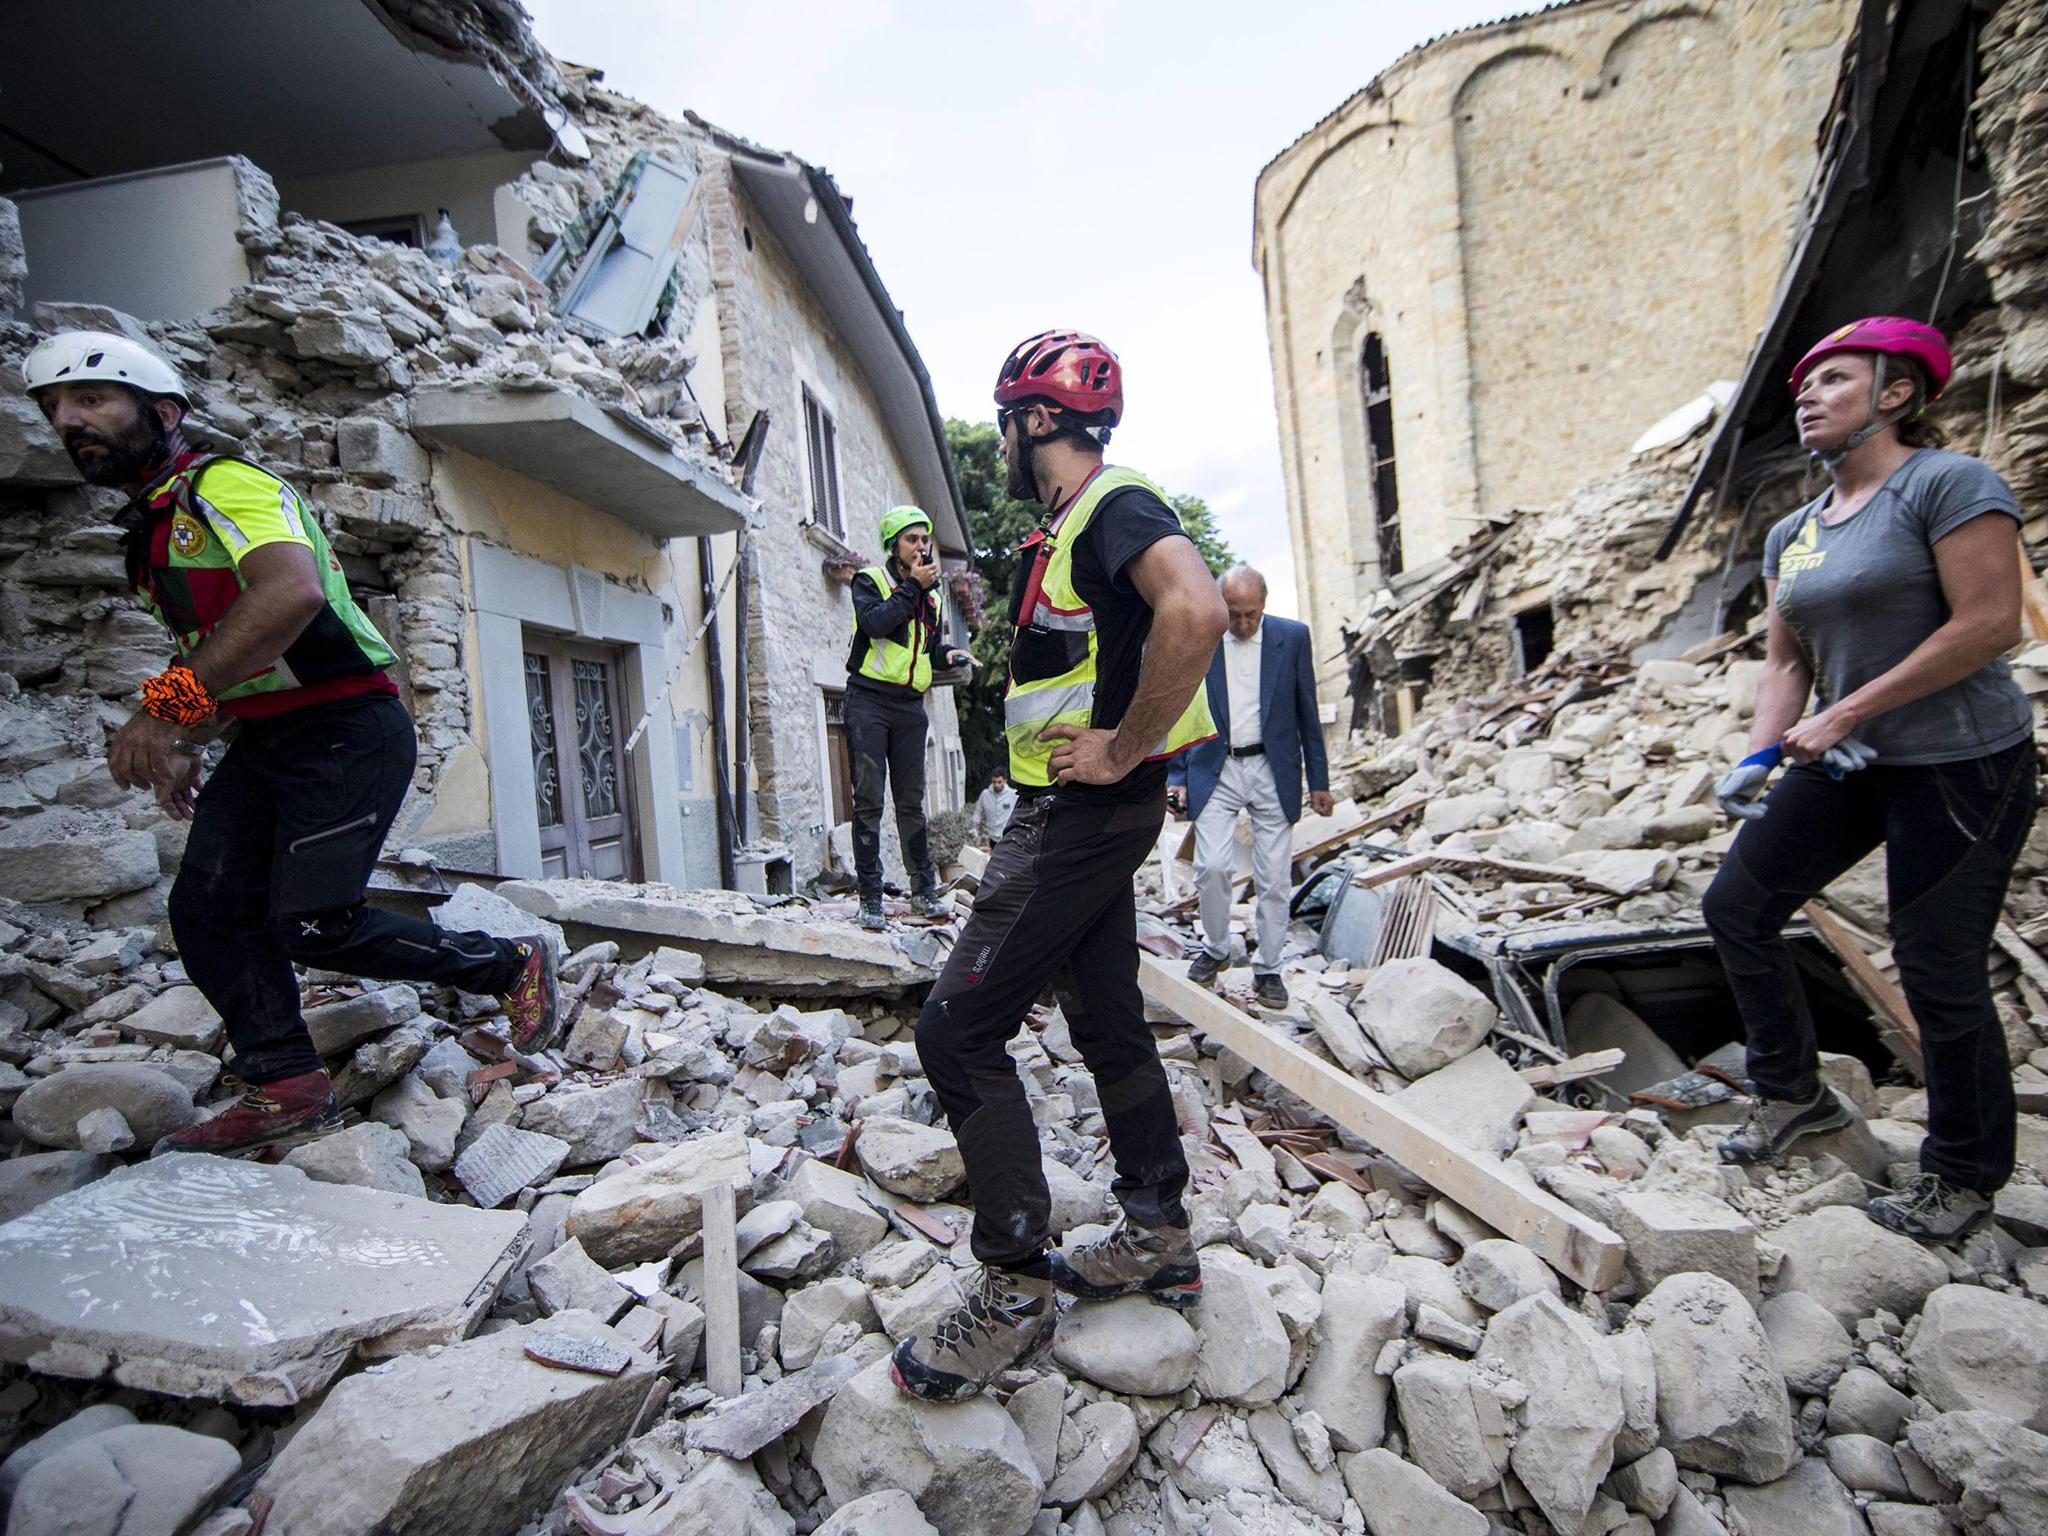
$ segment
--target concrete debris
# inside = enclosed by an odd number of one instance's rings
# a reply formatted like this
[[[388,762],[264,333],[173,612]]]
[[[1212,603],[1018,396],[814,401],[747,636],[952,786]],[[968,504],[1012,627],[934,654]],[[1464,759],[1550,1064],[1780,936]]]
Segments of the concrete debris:
[[[1020,1429],[1008,1413],[986,1396],[951,1405],[927,1404],[908,1397],[895,1387],[887,1360],[878,1360],[847,1382],[832,1400],[811,1451],[811,1460],[834,1507],[887,1488],[909,1494],[927,1520],[951,1536],[1021,1536],[1032,1528],[1046,1487]]]
[[[421,1168],[409,1158],[407,1137],[390,1126],[374,1122],[363,1122],[286,1153],[282,1164],[302,1170],[309,1178],[323,1182],[360,1185],[423,1198],[426,1192]]]
[[[175,1078],[153,1066],[126,1062],[86,1062],[68,1067],[28,1086],[13,1103],[13,1123],[25,1137],[46,1147],[80,1149],[80,1122],[97,1111],[110,1109],[118,1112],[133,1132],[136,1143],[146,1149],[158,1139],[193,1123],[197,1118],[190,1091]]]
[[[1658,1414],[1664,1443],[1681,1466],[1746,1483],[1769,1483],[1785,1475],[1797,1458],[1791,1404],[1782,1371],[1763,1326],[1741,1292],[1718,1276],[1694,1272],[1665,1279],[1636,1308],[1630,1324],[1646,1332],[1655,1359]]]
[[[1493,1362],[1521,1388],[1520,1427],[1510,1457],[1510,1466],[1547,1518],[1561,1529],[1576,1530],[1584,1522],[1612,1466],[1616,1438],[1625,1422],[1621,1372],[1602,1340],[1585,1321],[1547,1293],[1529,1296],[1496,1314],[1487,1324],[1480,1362]]]
[[[1187,1390],[1196,1381],[1201,1341],[1193,1328],[1175,1312],[1136,1296],[1109,1301],[1077,1303],[1063,1318],[1053,1346],[1053,1359],[1065,1370],[1111,1392],[1144,1397],[1166,1396]]]
[[[549,1180],[568,1158],[569,1145],[560,1139],[498,1123],[485,1128],[458,1157],[453,1166],[453,1175],[478,1205],[488,1210],[501,1205],[521,1191]]]
[[[954,1193],[964,1181],[966,1168],[950,1131],[889,1116],[863,1116],[855,1151],[865,1172],[881,1187],[922,1203],[937,1202]]]
[[[241,1460],[232,1443],[165,1424],[127,1424],[84,1436],[34,1464],[13,1490],[8,1507],[8,1533],[78,1536],[178,1536],[240,1469]]]
[[[2048,1434],[2048,1306],[2011,1293],[1991,1290],[1979,1285],[1948,1284],[1928,1295],[1904,1352],[1918,1392],[1941,1411],[1980,1409],[2002,1414],[2034,1430]]]
[[[462,1209],[349,1185],[316,1183],[299,1171],[184,1154],[139,1164],[53,1199],[0,1229],[0,1357],[58,1376],[113,1379],[127,1386],[253,1405],[292,1405],[326,1385],[358,1346],[382,1354],[463,1337],[481,1318],[524,1247],[524,1218]]]
[[[566,1227],[600,1264],[617,1265],[662,1257],[701,1229],[703,1194],[719,1183],[732,1186],[742,1211],[751,1202],[752,1178],[746,1141],[738,1132],[723,1132],[685,1143],[646,1163],[605,1176],[575,1196]]]
[[[632,1426],[660,1364],[656,1356],[635,1352],[628,1367],[615,1377],[554,1369],[528,1358],[525,1347],[536,1331],[616,1344],[612,1331],[588,1315],[565,1311],[543,1325],[514,1326],[431,1353],[411,1354],[338,1383],[264,1474],[257,1492],[272,1499],[268,1528],[314,1536],[358,1536],[373,1530],[404,1536],[500,1536],[537,1511],[592,1452],[616,1443]]]

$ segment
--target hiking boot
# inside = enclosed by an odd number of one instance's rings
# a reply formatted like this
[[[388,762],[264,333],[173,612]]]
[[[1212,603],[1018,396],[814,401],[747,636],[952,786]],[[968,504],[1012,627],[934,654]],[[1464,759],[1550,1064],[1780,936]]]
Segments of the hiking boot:
[[[1254,981],[1254,991],[1257,1002],[1267,1008],[1283,1009],[1289,1006],[1290,998],[1282,978],[1276,973],[1255,974]]]
[[[1051,1344],[1057,1325],[1058,1312],[1052,1280],[985,1265],[965,1303],[927,1333],[903,1340],[892,1354],[892,1376],[900,1391],[928,1402],[957,1402],[978,1394],[1001,1372],[1027,1363]]]
[[[1824,1084],[1810,1101],[1788,1101],[1756,1096],[1741,1127],[1718,1144],[1719,1158],[1726,1163],[1747,1165],[1775,1161],[1800,1137],[1847,1127],[1855,1118],[1853,1110]]]
[[[544,938],[517,942],[523,965],[511,988],[498,999],[508,1017],[511,1044],[521,1054],[532,1054],[549,1049],[557,1042],[560,1024],[560,1004],[557,980],[557,960],[553,945]]]
[[[935,919],[946,919],[953,915],[953,907],[936,891],[918,893],[912,900],[913,910],[918,916]]]
[[[1213,983],[1222,968],[1222,962],[1210,954],[1204,949],[1198,953],[1189,966],[1186,979],[1196,984],[1206,986]]]
[[[860,903],[858,919],[859,926],[864,930],[874,932],[885,931],[888,925],[887,918],[881,900],[878,898],[872,901],[864,899]]]
[[[1200,1302],[1202,1285],[1199,1261],[1188,1226],[1146,1228],[1122,1215],[1105,1235],[1069,1250],[1063,1248],[1050,1256],[1053,1283],[1061,1290],[1083,1299],[1098,1300],[1139,1293],[1180,1310]]]
[[[262,1085],[251,1086],[242,1098],[214,1118],[161,1138],[152,1149],[152,1156],[186,1152],[242,1157],[273,1147],[289,1147],[309,1142],[342,1129],[340,1111],[330,1078],[324,1070],[315,1070]]]
[[[1866,1213],[1878,1225],[1924,1242],[1949,1243],[1964,1238],[1988,1221],[1993,1213],[1993,1201],[1984,1194],[1923,1170],[1913,1175],[1902,1190],[1870,1201]]]

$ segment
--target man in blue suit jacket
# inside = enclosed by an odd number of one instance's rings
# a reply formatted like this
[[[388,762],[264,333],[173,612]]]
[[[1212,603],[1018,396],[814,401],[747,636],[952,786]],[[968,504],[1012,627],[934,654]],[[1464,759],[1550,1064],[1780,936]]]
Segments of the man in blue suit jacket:
[[[1253,965],[1258,999],[1267,1006],[1284,1007],[1289,999],[1278,969],[1286,934],[1293,824],[1300,818],[1304,772],[1316,815],[1331,812],[1326,755],[1314,686],[1309,630],[1297,621],[1264,616],[1268,584],[1256,570],[1238,565],[1221,580],[1230,625],[1211,662],[1205,686],[1219,734],[1170,760],[1168,802],[1177,813],[1193,817],[1196,827],[1196,877],[1205,947],[1189,967],[1189,978],[1205,985],[1214,979],[1228,955],[1231,883],[1235,872],[1235,828],[1239,811],[1249,812],[1253,822],[1256,950]]]

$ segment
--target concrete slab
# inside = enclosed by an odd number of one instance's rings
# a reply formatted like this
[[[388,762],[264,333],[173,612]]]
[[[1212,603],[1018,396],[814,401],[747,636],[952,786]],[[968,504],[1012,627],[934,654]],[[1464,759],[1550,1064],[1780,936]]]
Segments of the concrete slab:
[[[315,1182],[296,1169],[187,1154],[140,1163],[54,1199],[0,1228],[0,1358],[57,1376],[100,1378],[147,1390],[264,1406],[289,1406],[327,1385],[355,1350],[378,1356],[461,1339],[479,1322],[529,1241],[525,1215],[471,1210],[363,1187]]]
[[[759,988],[783,995],[894,994],[935,979],[944,945],[929,931],[871,934],[848,922],[825,919],[801,904],[763,910],[745,895],[599,880],[508,880],[495,893],[527,911],[562,924],[575,945],[607,937],[621,941],[622,953],[631,958],[665,945],[702,956],[705,979],[715,986]]]

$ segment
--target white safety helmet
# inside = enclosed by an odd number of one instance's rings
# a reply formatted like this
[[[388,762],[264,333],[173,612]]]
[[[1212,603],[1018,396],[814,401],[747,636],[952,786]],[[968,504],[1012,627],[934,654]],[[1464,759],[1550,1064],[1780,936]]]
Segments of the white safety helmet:
[[[62,383],[102,381],[124,384],[147,395],[173,397],[189,410],[191,400],[176,370],[153,350],[119,334],[84,330],[61,333],[44,340],[29,352],[22,365],[23,384],[30,393]]]

